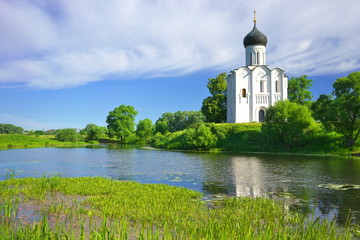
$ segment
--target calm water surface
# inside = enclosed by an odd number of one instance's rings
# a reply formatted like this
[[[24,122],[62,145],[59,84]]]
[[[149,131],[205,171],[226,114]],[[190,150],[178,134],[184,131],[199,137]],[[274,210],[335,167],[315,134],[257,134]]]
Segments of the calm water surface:
[[[100,176],[123,180],[131,180],[146,183],[162,183],[176,186],[180,186],[203,192],[208,198],[221,194],[256,197],[261,196],[279,199],[291,204],[291,207],[310,215],[320,216],[331,219],[335,217],[339,223],[343,223],[351,210],[353,214],[354,221],[360,222],[360,189],[344,190],[327,189],[318,185],[323,184],[347,184],[360,185],[360,158],[323,157],[257,154],[200,153],[176,152],[134,148],[51,148],[29,149],[14,149],[0,151],[0,179],[5,179],[7,173],[11,170],[15,171],[19,177],[38,176],[48,176],[56,173],[66,177],[89,176]]]

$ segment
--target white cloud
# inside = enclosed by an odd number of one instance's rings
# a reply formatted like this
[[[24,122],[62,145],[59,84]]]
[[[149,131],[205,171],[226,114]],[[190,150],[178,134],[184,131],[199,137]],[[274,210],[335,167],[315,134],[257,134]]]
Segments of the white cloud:
[[[165,0],[109,0],[105,2],[97,0],[0,0],[0,87],[23,87],[56,89],[83,85],[90,82],[99,81],[109,78],[128,78],[180,75],[189,72],[212,68],[227,71],[244,64],[243,38],[252,28],[253,9],[257,10],[258,28],[268,36],[268,49],[267,62],[273,67],[279,67],[286,70],[292,75],[305,74],[311,75],[336,73],[360,69],[360,49],[357,45],[360,41],[360,18],[357,12],[360,7],[360,1],[356,0],[337,1],[333,0],[293,1],[275,0],[271,1],[259,0],[250,1],[178,0],[169,1]]]

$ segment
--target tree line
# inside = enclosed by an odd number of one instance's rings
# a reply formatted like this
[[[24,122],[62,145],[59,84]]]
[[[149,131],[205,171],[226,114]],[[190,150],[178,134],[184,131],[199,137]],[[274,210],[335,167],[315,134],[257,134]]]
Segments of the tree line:
[[[310,139],[339,145],[352,150],[356,144],[360,133],[360,72],[353,72],[346,77],[338,78],[333,84],[333,92],[329,95],[320,95],[316,101],[312,101],[312,94],[310,90],[313,81],[305,75],[290,78],[288,82],[288,100],[278,102],[267,110],[265,118],[265,123],[261,125],[261,136],[269,144],[286,146],[289,152],[295,148],[301,148]],[[167,112],[162,114],[154,124],[149,118],[141,120],[135,125],[135,118],[138,113],[133,106],[121,105],[109,112],[106,118],[106,127],[89,124],[82,130],[71,129],[49,130],[59,141],[91,141],[106,138],[116,139],[122,142],[143,142],[160,146],[169,139],[176,145],[176,141],[181,142],[182,148],[204,150],[215,146],[218,139],[223,139],[223,130],[204,123],[226,123],[226,73],[220,73],[217,77],[208,79],[207,86],[211,95],[202,101],[201,111],[187,111]],[[24,133],[23,129],[10,124],[0,124],[0,133],[6,134],[11,133]],[[39,130],[26,133],[38,135],[47,134]]]

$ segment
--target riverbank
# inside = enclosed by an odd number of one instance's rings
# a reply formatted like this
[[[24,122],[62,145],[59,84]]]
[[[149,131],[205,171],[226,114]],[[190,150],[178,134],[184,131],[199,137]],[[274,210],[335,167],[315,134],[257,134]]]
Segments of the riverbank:
[[[343,138],[339,134],[333,133],[327,133],[320,131],[315,134],[310,135],[292,145],[285,144],[281,142],[272,141],[262,132],[262,123],[231,123],[223,124],[205,123],[196,125],[184,130],[175,132],[157,133],[150,142],[151,146],[156,148],[178,150],[191,150],[217,152],[240,152],[244,153],[249,152],[253,153],[260,152],[266,153],[303,154],[332,155],[344,155],[357,154],[360,150],[357,144],[352,151],[343,146]]]
[[[24,148],[31,148],[46,147],[69,146],[82,146],[87,145],[93,143],[79,142],[62,142],[55,139],[53,135],[30,136],[29,135],[17,134],[0,134],[0,149]]]
[[[0,232],[5,239],[15,238],[48,239],[58,238],[77,239],[182,239],[237,239],[240,235],[245,239],[352,239],[357,232],[348,225],[341,227],[332,222],[324,220],[307,220],[305,216],[288,210],[283,204],[269,199],[257,198],[229,198],[207,204],[201,200],[201,194],[192,190],[160,184],[142,184],[134,182],[111,180],[99,177],[65,178],[54,176],[49,178],[33,178],[11,179],[0,181]]]

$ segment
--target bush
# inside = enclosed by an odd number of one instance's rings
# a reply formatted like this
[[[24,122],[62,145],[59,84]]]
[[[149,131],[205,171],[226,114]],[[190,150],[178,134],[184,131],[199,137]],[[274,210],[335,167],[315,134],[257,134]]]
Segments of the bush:
[[[61,129],[56,132],[55,138],[60,141],[65,142],[78,142],[83,141],[83,140],[80,134],[74,129],[73,129],[67,128],[69,129]]]
[[[217,141],[217,137],[212,133],[209,127],[207,127],[203,124],[202,124],[197,128],[190,128],[186,130],[185,135],[185,147],[189,149],[204,150],[208,150],[215,146]]]

